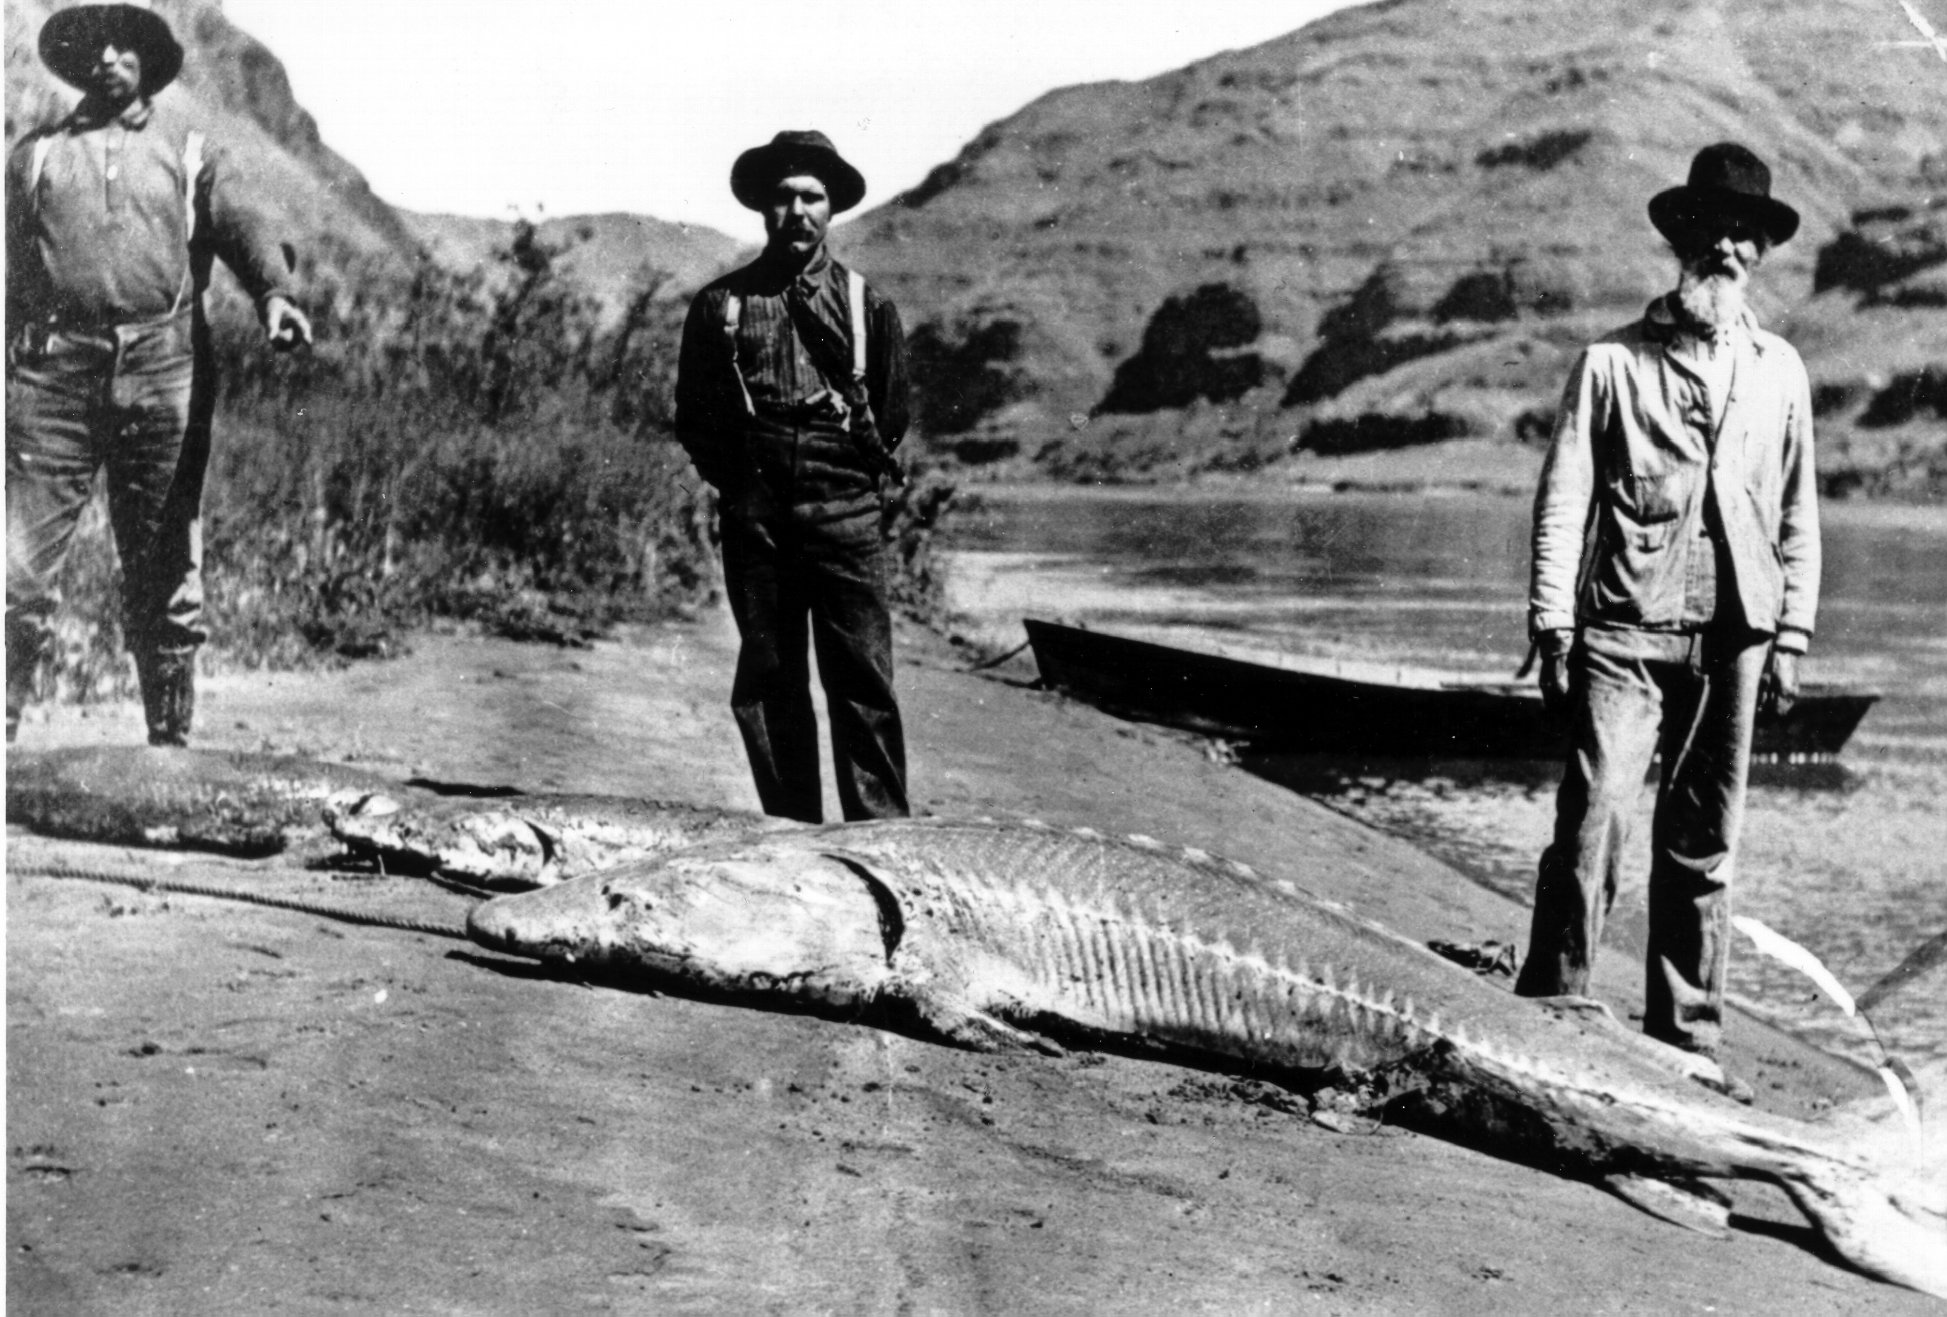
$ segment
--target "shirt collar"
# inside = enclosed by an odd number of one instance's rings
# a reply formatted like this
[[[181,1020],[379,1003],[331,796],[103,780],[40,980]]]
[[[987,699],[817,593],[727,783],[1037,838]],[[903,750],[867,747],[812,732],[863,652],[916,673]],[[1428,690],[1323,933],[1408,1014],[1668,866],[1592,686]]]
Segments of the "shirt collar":
[[[814,291],[825,280],[833,264],[828,245],[821,244],[809,263],[802,269],[794,272],[789,269],[787,263],[766,252],[758,263],[765,282],[774,284],[780,289],[796,284],[808,293]]]
[[[146,97],[138,97],[116,113],[111,113],[87,96],[75,106],[68,121],[72,130],[88,131],[116,124],[130,131],[140,131],[147,127],[154,115],[154,102]]]

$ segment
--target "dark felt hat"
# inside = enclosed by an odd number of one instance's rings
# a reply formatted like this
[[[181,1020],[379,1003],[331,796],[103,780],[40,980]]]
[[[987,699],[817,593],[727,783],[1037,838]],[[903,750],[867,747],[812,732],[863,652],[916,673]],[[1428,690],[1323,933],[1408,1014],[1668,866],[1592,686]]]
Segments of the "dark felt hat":
[[[92,85],[92,75],[106,43],[137,51],[142,63],[143,95],[153,95],[174,80],[181,71],[184,53],[166,21],[144,3],[81,4],[54,12],[44,23],[37,42],[43,63],[60,79],[85,91]]]
[[[1795,209],[1770,197],[1771,170],[1752,152],[1738,143],[1723,142],[1702,148],[1693,159],[1686,184],[1657,194],[1648,204],[1649,218],[1663,235],[1674,242],[1696,229],[1700,222],[1724,216],[1745,218],[1758,224],[1774,247],[1792,238],[1801,220]]]
[[[861,201],[867,189],[862,175],[841,157],[827,136],[817,130],[787,130],[778,133],[770,143],[745,151],[736,159],[731,172],[731,190],[738,201],[750,210],[762,209],[769,189],[779,180],[793,173],[808,173],[822,180],[828,189],[834,214],[849,210]]]

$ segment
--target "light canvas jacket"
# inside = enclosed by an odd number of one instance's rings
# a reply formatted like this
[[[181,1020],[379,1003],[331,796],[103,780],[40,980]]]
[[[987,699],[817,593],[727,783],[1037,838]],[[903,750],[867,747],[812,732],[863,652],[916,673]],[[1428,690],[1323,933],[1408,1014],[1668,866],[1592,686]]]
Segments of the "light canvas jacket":
[[[1707,501],[1714,503],[1726,545],[1728,574],[1718,579],[1719,616],[1734,602],[1749,628],[1778,634],[1778,648],[1802,651],[1814,628],[1821,567],[1809,381],[1798,353],[1780,337],[1762,330],[1750,315],[1733,335],[1734,375],[1721,415],[1713,414],[1705,383],[1687,361],[1672,351],[1677,330],[1664,298],[1635,322],[1588,346],[1576,361],[1565,389],[1535,505],[1529,623],[1533,634],[1590,624],[1681,630],[1690,553],[1714,551],[1700,531]]]

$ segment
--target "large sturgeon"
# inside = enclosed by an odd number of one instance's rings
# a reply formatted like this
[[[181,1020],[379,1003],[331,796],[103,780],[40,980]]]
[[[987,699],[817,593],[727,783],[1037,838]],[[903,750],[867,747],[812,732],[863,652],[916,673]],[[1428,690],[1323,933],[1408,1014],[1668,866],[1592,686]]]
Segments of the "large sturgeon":
[[[323,808],[330,797],[341,792],[411,794],[394,780],[352,767],[290,756],[174,748],[119,746],[8,750],[6,758],[6,822],[49,835],[125,845],[202,848],[244,855],[269,855],[324,838]]]
[[[1546,1131],[1557,1163],[1652,1184],[1749,1177],[1782,1185],[1842,1257],[1872,1275],[1947,1298],[1947,1139],[1921,1150],[1915,1133],[1885,1121],[1800,1122],[1744,1108],[1686,1078],[1668,1050],[1588,1011],[1521,1000],[1347,910],[1203,853],[1030,825],[928,820],[835,825],[704,847],[478,906],[469,933],[487,947],[662,986],[769,999],[820,1012],[871,1013],[959,1045],[988,1050],[1038,1045],[1048,1035],[1277,1074],[1299,1083],[1405,1074],[1488,1101],[1453,1103],[1454,1117],[1488,1106]]]
[[[695,805],[602,795],[525,795],[495,800],[413,797],[383,792],[347,792],[327,804],[325,824],[352,855],[374,858],[399,872],[430,873],[491,890],[524,891],[689,846],[796,825],[759,815]]]

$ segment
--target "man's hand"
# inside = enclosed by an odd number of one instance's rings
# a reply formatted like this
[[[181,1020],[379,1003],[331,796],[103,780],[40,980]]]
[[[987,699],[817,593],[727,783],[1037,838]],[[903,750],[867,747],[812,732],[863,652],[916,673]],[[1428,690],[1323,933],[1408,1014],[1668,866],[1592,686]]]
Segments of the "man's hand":
[[[1798,654],[1773,647],[1769,654],[1765,670],[1760,681],[1758,703],[1759,713],[1785,715],[1794,707],[1799,691]]]
[[[1562,727],[1568,724],[1572,702],[1572,682],[1569,665],[1573,636],[1570,630],[1543,632],[1537,640],[1540,651],[1539,686],[1544,708],[1544,715],[1551,725]]]
[[[312,329],[309,321],[302,311],[286,298],[274,295],[265,301],[260,316],[269,342],[276,351],[290,351],[301,344],[307,346],[312,343]]]

